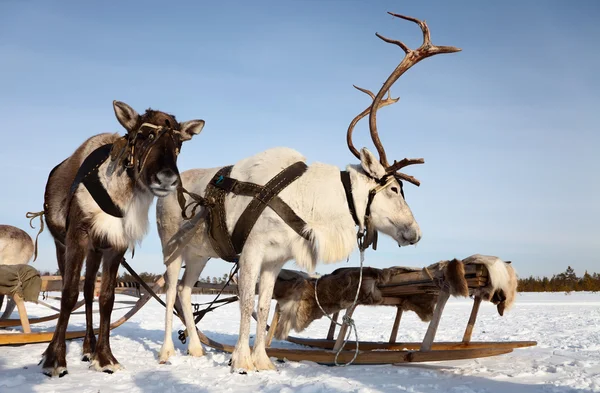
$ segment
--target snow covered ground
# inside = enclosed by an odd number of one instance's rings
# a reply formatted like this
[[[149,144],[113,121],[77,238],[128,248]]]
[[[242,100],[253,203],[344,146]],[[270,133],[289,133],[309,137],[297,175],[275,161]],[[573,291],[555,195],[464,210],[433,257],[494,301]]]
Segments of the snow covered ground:
[[[506,355],[482,359],[396,366],[391,365],[330,367],[308,362],[276,363],[279,371],[254,373],[247,375],[231,374],[227,365],[230,355],[209,349],[206,357],[194,358],[185,355],[185,345],[174,340],[178,353],[165,365],[159,365],[157,359],[163,336],[164,309],[153,299],[129,321],[112,332],[111,341],[113,352],[126,369],[110,375],[88,370],[88,364],[80,361],[82,340],[69,341],[67,345],[68,376],[52,379],[41,374],[38,362],[47,344],[36,344],[14,347],[0,347],[0,393],[56,392],[161,392],[333,392],[512,392],[600,392],[600,294],[586,293],[526,293],[520,294],[514,308],[500,317],[491,303],[483,303],[472,340],[538,340],[538,347],[519,349]],[[388,340],[395,310],[386,307],[359,307],[354,314],[361,340]],[[208,315],[199,326],[208,336],[233,345],[236,339],[238,324],[238,306],[235,302]],[[460,340],[470,311],[471,301],[452,299],[447,305],[438,332],[437,340]],[[427,327],[412,313],[406,313],[402,319],[398,341],[420,341]],[[322,337],[327,333],[327,321],[324,317],[298,336]],[[71,316],[71,328],[84,328],[84,315]],[[46,315],[48,310],[33,304],[27,304],[31,315]],[[117,303],[113,318],[125,313],[124,305]],[[34,331],[54,327],[54,322],[33,326]],[[195,302],[209,301],[211,296],[195,296]],[[174,335],[182,324],[175,322]],[[280,346],[293,346],[284,342],[274,342]]]

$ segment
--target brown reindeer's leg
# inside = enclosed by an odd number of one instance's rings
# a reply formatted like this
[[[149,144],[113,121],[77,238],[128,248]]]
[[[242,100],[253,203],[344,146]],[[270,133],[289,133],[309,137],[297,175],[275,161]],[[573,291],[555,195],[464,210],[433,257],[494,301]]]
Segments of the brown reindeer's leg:
[[[100,309],[100,326],[96,348],[91,366],[99,371],[111,373],[121,368],[118,362],[112,353],[109,340],[110,330],[110,320],[115,298],[115,289],[118,269],[122,260],[126,250],[117,251],[112,249],[104,252],[102,281],[99,301]]]
[[[102,257],[102,253],[101,252],[90,249],[86,259],[86,270],[84,288],[85,309],[86,315],[86,334],[83,345],[82,352],[82,361],[91,361],[92,355],[95,351],[96,345],[96,339],[93,326],[93,304],[96,275],[98,271]]]
[[[65,245],[56,240],[55,239],[55,244],[57,261],[59,269],[60,275],[64,277],[65,257],[65,249],[66,251]]]
[[[66,366],[66,349],[65,336],[70,315],[77,301],[79,293],[79,285],[81,269],[88,245],[88,233],[75,225],[70,227],[67,235],[65,261],[63,269],[63,285],[61,297],[61,302],[60,313],[52,340],[44,353],[43,366],[43,373],[49,376],[57,376],[61,377],[68,373]]]

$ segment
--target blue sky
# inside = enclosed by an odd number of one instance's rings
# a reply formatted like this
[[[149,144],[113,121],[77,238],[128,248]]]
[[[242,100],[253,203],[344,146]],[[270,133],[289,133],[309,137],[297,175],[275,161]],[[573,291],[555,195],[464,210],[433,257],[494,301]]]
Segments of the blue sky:
[[[598,50],[600,3],[593,1],[414,2],[386,1],[284,1],[154,2],[0,1],[0,118],[4,119],[0,149],[0,223],[15,225],[35,235],[24,216],[27,211],[41,211],[44,187],[49,171],[89,136],[103,132],[123,132],[113,114],[112,99],[123,100],[140,112],[149,107],[173,113],[181,120],[201,118],[207,122],[202,133],[184,146],[179,162],[180,169],[225,165],[274,146],[292,146],[312,161],[326,162],[341,167],[356,162],[344,143],[348,122],[369,104],[369,98],[353,89],[352,83],[375,91],[403,57],[399,48],[376,39],[375,32],[403,41],[413,48],[421,44],[418,26],[388,16],[386,10],[427,20],[434,44],[460,46],[463,52],[427,59],[406,73],[391,91],[401,102],[378,113],[380,135],[390,158],[425,157],[425,165],[410,167],[407,171],[422,181],[421,187],[405,186],[407,200],[424,234],[418,246],[400,249],[382,235],[378,251],[367,251],[366,264],[377,267],[396,265],[420,266],[446,259],[484,253],[511,260],[520,275],[552,275],[571,265],[580,275],[585,270],[600,271],[600,162],[600,136],[596,113],[600,105],[600,54]],[[131,264],[140,271],[164,271],[151,207],[151,229]],[[56,270],[52,238],[47,231],[40,236],[40,255],[34,266],[42,270]],[[354,144],[372,148],[366,123],[358,124]],[[211,260],[203,275],[220,275],[230,269],[229,263]],[[357,254],[349,262],[317,267],[320,273],[359,263]]]

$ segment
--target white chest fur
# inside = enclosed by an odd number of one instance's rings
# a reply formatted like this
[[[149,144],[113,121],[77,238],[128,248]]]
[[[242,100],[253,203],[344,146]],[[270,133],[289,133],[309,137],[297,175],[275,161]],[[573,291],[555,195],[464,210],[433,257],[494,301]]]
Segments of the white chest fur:
[[[146,193],[141,193],[135,195],[125,208],[123,218],[118,218],[105,213],[98,208],[94,209],[95,213],[92,218],[91,228],[93,236],[103,238],[114,246],[121,247],[131,247],[140,242],[148,231],[148,211],[153,199],[152,194]]]

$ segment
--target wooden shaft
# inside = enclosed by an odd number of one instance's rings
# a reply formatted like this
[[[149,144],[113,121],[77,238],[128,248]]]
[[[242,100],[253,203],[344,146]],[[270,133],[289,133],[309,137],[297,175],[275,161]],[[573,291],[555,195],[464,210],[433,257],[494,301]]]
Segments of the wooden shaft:
[[[344,343],[345,338],[348,326],[347,324],[342,324],[339,331],[336,342],[334,346],[333,350],[336,351],[340,349]],[[349,307],[346,311],[345,315],[348,317],[352,317],[355,307],[356,306]]]
[[[26,310],[23,299],[18,293],[15,293],[12,297],[17,307],[23,330],[24,333],[31,333],[30,325],[29,322]]]
[[[403,311],[400,305],[398,305],[394,322],[390,336],[389,343],[391,344],[396,342],[398,330],[402,315]]]
[[[273,318],[269,327],[268,328],[268,334],[266,340],[266,348],[270,347],[272,341],[278,324],[278,322],[280,315],[279,304],[277,304],[274,313]]]
[[[462,342],[466,343],[470,343],[471,337],[476,320],[482,299],[480,296],[476,296],[473,305],[470,317],[466,328],[464,334]]]
[[[339,312],[335,312],[332,316],[333,321],[330,322],[330,325],[329,330],[327,336],[327,340],[333,340],[335,334],[336,326],[337,326],[335,322],[337,322],[339,316]]]
[[[425,336],[421,345],[421,351],[430,351],[434,340],[445,305],[449,297],[449,293],[447,289],[443,289],[439,294],[438,301],[435,308],[432,319],[429,325]]]

